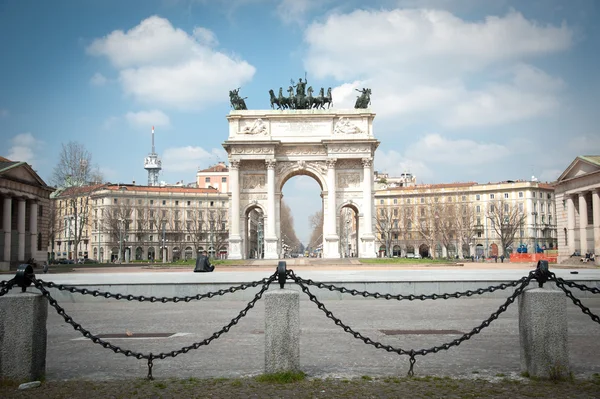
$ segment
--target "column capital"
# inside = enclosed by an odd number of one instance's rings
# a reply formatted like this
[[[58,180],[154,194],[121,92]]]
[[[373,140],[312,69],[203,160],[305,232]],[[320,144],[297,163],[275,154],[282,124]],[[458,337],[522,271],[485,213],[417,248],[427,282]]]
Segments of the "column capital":
[[[265,162],[267,169],[274,169],[276,165],[276,160],[274,159],[266,159]]]
[[[330,169],[335,168],[336,162],[337,162],[337,158],[330,158],[326,160],[326,164],[329,170]]]
[[[587,192],[585,191],[581,191],[583,192],[578,192],[577,194],[579,198],[585,197],[585,196]]]
[[[230,160],[230,168],[233,169],[239,169],[240,164],[240,160]]]
[[[372,165],[373,158],[362,158],[361,161],[363,165],[364,168],[370,168]]]

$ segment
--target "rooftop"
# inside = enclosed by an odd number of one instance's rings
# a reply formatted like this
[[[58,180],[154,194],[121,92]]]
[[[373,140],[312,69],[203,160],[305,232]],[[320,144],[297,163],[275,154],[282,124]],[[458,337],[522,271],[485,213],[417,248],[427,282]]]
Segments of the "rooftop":
[[[198,170],[198,173],[207,172],[228,172],[229,170],[227,166],[226,166],[224,162],[219,162],[219,163],[210,167],[206,169],[200,170]]]

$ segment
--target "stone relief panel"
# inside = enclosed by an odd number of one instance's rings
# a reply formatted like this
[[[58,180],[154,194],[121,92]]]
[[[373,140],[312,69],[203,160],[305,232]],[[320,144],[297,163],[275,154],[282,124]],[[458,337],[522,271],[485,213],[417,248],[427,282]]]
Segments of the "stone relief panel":
[[[244,155],[249,154],[247,155],[258,154],[274,154],[274,147],[250,146],[237,146],[232,148],[231,153],[238,155]]]
[[[341,134],[360,134],[365,133],[360,128],[353,123],[346,117],[340,117],[336,122],[334,128],[334,134],[340,135]]]
[[[361,169],[364,167],[359,159],[339,159],[337,163],[337,169]]]
[[[241,126],[240,130],[240,134],[261,135],[266,135],[268,132],[268,127],[261,118],[251,121],[244,121]]]
[[[355,153],[368,152],[372,151],[370,146],[360,145],[353,145],[343,144],[341,145],[333,145],[329,146],[329,148],[330,152],[337,153]]]
[[[285,147],[277,149],[277,155],[286,156],[292,156],[313,155],[321,155],[325,156],[327,153],[326,149],[321,146],[297,146],[293,147]]]
[[[327,118],[319,118],[312,117],[308,118],[295,118],[290,121],[271,120],[271,134],[274,135],[316,135],[315,134],[330,135],[332,124],[331,120]]]
[[[337,188],[351,188],[360,187],[361,181],[361,177],[359,173],[337,173]]]
[[[262,171],[266,170],[266,166],[264,160],[244,160],[242,163],[242,169],[249,171]]]
[[[242,189],[259,189],[265,187],[265,182],[266,178],[264,174],[243,174],[242,177]]]
[[[267,194],[261,194],[245,193],[241,193],[240,195],[240,199],[243,200],[252,201],[256,201],[267,200]]]

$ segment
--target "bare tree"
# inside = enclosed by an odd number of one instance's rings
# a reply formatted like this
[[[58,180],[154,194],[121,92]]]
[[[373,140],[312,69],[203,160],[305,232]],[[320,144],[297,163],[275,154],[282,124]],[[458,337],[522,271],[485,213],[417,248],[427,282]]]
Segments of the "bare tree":
[[[457,229],[460,239],[461,247],[461,253],[464,255],[463,247],[469,248],[468,255],[471,255],[471,247],[475,239],[476,233],[476,219],[472,203],[463,203],[459,205],[459,210],[456,214]]]
[[[210,211],[208,217],[208,227],[209,237],[214,250],[218,256],[219,251],[227,245],[229,233],[228,228],[227,216],[225,211]]]
[[[90,207],[90,195],[93,190],[99,187],[102,177],[97,167],[92,165],[92,155],[82,144],[72,141],[66,144],[62,144],[58,162],[54,169],[52,179],[54,184],[59,188],[64,190],[59,196],[65,199],[67,203],[69,226],[69,232],[73,239],[76,257],[83,234],[88,222]]]
[[[115,245],[119,245],[119,259],[122,261],[124,257],[124,253],[127,242],[127,238],[128,234],[132,228],[133,208],[130,204],[118,204],[116,205],[112,205],[104,209],[104,214],[102,219],[103,225],[103,231],[106,231],[110,241]]]
[[[294,221],[289,207],[282,199],[281,203],[280,224],[281,237],[284,241],[291,249],[293,251],[297,251],[301,244],[295,232],[294,225]]]
[[[307,245],[307,249],[313,249],[319,246],[323,241],[322,237],[323,233],[323,229],[324,219],[323,210],[319,210],[319,211],[309,217],[309,221],[310,225],[313,229],[311,234],[309,243]]]
[[[440,223],[440,214],[438,198],[427,197],[426,202],[421,204],[417,207],[416,224],[416,229],[429,248],[429,254],[431,257],[435,257],[435,250],[434,245],[439,241]]]
[[[393,217],[393,210],[389,207],[378,207],[376,213],[375,222],[375,226],[378,237],[385,247],[385,257],[392,257],[391,245],[392,247],[393,237],[394,233],[398,230],[398,219]]]
[[[457,216],[457,209],[455,204],[451,202],[438,203],[437,215],[438,221],[437,225],[438,231],[438,236],[441,243],[445,248],[449,257],[450,248],[455,246],[457,242],[459,234],[459,230]]]
[[[196,254],[198,250],[202,245],[205,240],[207,235],[207,231],[206,224],[204,220],[204,212],[199,209],[188,209],[186,212],[186,224],[185,228],[186,232],[190,235],[190,241],[193,243]]]
[[[49,205],[48,216],[48,237],[49,243],[51,247],[51,252],[55,259],[55,242],[56,238],[64,229],[64,223],[62,223],[62,220],[59,220],[58,213],[56,207],[56,201],[51,200]]]
[[[512,202],[501,199],[489,203],[486,212],[486,218],[490,220],[491,226],[501,240],[503,255],[508,257],[507,248],[512,247],[516,234],[522,226],[526,217],[524,213],[520,212],[517,204]]]

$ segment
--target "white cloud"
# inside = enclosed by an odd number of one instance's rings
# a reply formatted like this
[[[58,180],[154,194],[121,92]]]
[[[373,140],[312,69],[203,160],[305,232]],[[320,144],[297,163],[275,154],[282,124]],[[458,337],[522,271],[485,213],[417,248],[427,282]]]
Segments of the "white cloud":
[[[218,161],[227,159],[227,153],[222,149],[214,148],[209,151],[201,147],[193,146],[186,146],[182,147],[177,147],[167,148],[164,152],[162,158],[163,171],[168,172],[186,172],[195,175],[199,167],[207,167],[218,162]]]
[[[102,129],[105,130],[109,130],[113,128],[120,120],[120,118],[116,116],[110,116],[103,121],[102,125]]]
[[[356,98],[355,88],[368,87],[372,88],[372,108],[381,118],[425,117],[438,125],[455,128],[497,125],[519,121],[549,113],[559,105],[560,92],[565,86],[562,81],[529,64],[530,59],[566,50],[573,43],[573,32],[565,25],[556,26],[534,22],[513,11],[502,17],[490,16],[477,22],[463,20],[447,11],[428,9],[397,9],[375,11],[357,10],[347,14],[332,14],[322,22],[314,22],[305,30],[305,41],[308,46],[305,63],[309,73],[319,78],[332,77],[344,83],[333,89],[335,107],[352,107]],[[370,29],[357,29],[360,25]]]
[[[10,112],[6,109],[0,109],[0,118],[5,118],[9,116],[10,114]]]
[[[96,72],[90,79],[90,84],[92,84],[94,86],[101,86],[105,85],[108,81],[108,80],[105,76],[100,73]]]
[[[33,164],[38,162],[37,156],[40,149],[42,148],[43,142],[37,139],[30,133],[21,133],[13,137],[10,141],[12,145],[9,149],[5,157],[13,161],[22,161]]]
[[[276,9],[276,13],[283,22],[287,24],[302,24],[305,20],[307,14],[311,11],[322,5],[327,0],[281,0]]]
[[[94,56],[105,56],[119,72],[119,80],[125,93],[131,95],[141,103],[186,109],[197,109],[218,99],[226,100],[227,90],[239,86],[249,81],[255,73],[255,67],[234,56],[217,51],[213,48],[217,43],[216,37],[212,31],[202,27],[196,27],[191,35],[180,29],[173,27],[168,20],[157,16],[153,16],[144,20],[138,25],[126,32],[116,30],[104,37],[96,40],[87,48],[87,52]]]
[[[145,128],[150,131],[151,126],[166,127],[170,126],[170,117],[163,112],[159,110],[149,110],[151,111],[128,112],[125,116],[125,118],[130,125],[134,127],[138,127]]]
[[[488,142],[483,142],[467,139],[451,139],[438,134],[428,134],[406,147],[405,152],[377,150],[375,161],[377,170],[397,176],[401,173],[410,172],[417,176],[418,182],[429,181],[435,176],[432,167],[440,165],[448,167],[459,166],[468,170],[472,170],[482,166],[488,166],[506,159],[511,153],[509,146]]]

